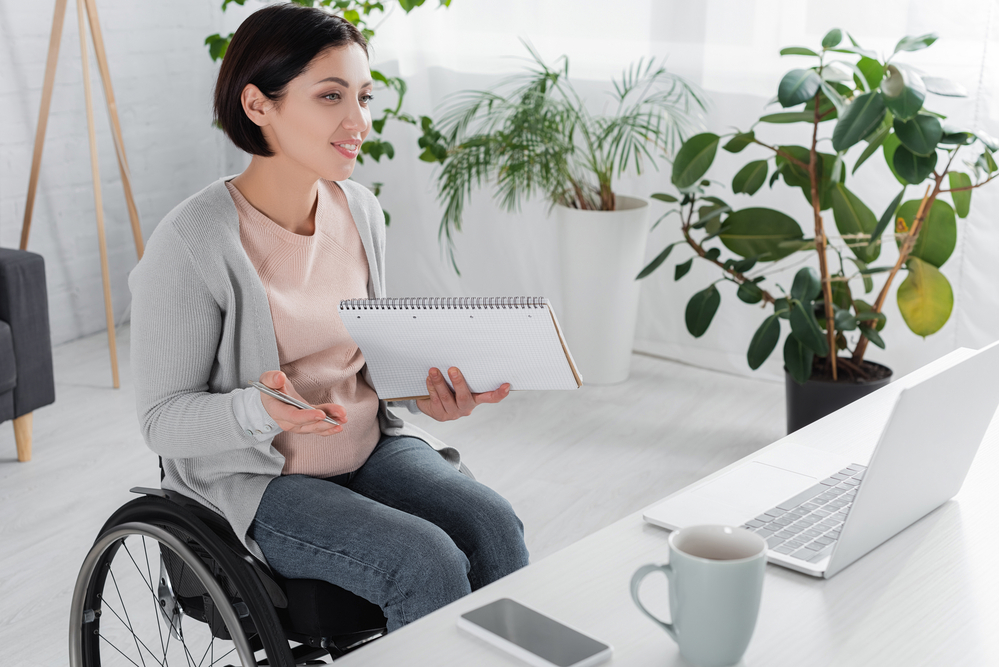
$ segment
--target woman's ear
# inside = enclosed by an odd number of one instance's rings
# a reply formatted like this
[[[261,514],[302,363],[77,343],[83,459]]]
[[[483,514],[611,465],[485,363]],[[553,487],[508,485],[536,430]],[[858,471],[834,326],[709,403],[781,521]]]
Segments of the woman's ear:
[[[241,94],[241,103],[245,113],[252,122],[261,127],[269,125],[268,113],[273,109],[274,105],[272,101],[264,95],[256,85],[252,84],[247,84],[244,88]]]

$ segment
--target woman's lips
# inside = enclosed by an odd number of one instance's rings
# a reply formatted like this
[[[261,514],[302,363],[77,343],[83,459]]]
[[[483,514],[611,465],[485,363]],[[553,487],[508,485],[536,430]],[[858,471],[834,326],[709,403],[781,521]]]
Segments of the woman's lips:
[[[360,142],[353,143],[349,142],[342,142],[340,143],[333,143],[334,148],[343,156],[352,159],[357,157],[360,147]]]

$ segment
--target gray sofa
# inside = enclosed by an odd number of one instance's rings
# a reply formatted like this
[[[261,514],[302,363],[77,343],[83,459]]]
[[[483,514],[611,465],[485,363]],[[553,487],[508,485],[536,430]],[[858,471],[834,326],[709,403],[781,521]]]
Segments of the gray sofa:
[[[12,419],[19,461],[28,461],[31,457],[32,414],[35,409],[53,403],[55,398],[52,355],[44,264],[43,258],[35,253],[4,248],[0,248],[0,423]]]

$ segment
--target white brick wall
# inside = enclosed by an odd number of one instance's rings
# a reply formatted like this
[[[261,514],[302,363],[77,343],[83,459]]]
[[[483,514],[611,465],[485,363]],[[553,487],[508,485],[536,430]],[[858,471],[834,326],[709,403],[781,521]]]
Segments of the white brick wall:
[[[209,33],[228,32],[260,4],[220,11],[221,0],[96,0],[144,238],[172,207],[223,174],[241,171],[245,159],[211,124],[211,92],[217,70],[202,42]],[[45,256],[53,344],[57,344],[105,329],[105,320],[75,1],[69,0],[28,249]],[[54,0],[0,0],[0,247],[17,247],[19,243],[51,25]],[[137,261],[96,60],[91,46],[90,59],[115,319],[120,319],[128,305],[127,274]]]

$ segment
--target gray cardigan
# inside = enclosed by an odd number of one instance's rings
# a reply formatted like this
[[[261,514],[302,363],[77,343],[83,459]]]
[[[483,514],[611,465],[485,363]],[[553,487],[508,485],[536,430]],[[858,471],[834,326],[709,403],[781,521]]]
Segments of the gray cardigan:
[[[276,431],[263,424],[246,424],[249,393],[258,394],[246,385],[265,371],[280,369],[274,329],[266,292],[240,241],[238,213],[225,184],[227,176],[186,200],[168,214],[151,235],[143,257],[128,277],[132,298],[131,333],[131,363],[139,421],[147,445],[162,458],[165,476],[161,485],[190,497],[223,514],[252,554],[265,561],[257,544],[246,535],[268,482],[281,474],[285,459],[271,444]],[[385,297],[385,219],[376,197],[363,186],[348,180],[338,183],[344,191],[369,263],[368,295],[372,298]],[[381,430],[385,435],[412,435],[426,440],[456,467],[460,466],[458,452],[392,414],[383,400],[377,413]],[[363,377],[371,384],[366,366]]]

